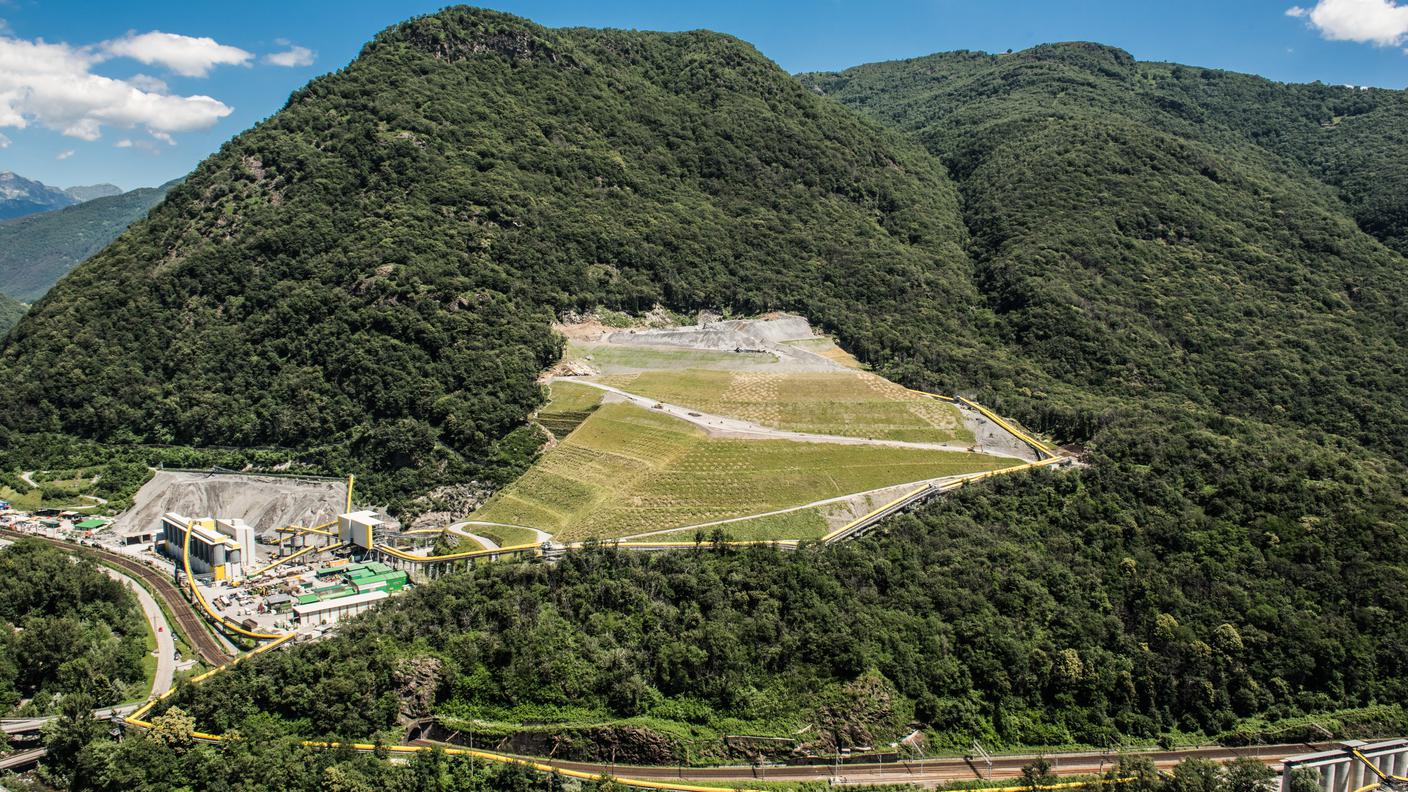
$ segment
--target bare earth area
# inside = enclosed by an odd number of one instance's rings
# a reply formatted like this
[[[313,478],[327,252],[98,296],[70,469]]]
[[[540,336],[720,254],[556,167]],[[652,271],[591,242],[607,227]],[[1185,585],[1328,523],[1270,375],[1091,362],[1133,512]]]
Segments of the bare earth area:
[[[311,479],[187,472],[159,471],[136,494],[133,507],[118,517],[113,529],[120,535],[145,532],[158,524],[163,513],[173,511],[189,517],[215,516],[240,518],[252,525],[258,533],[293,523],[312,524],[332,519],[345,508],[346,483],[342,481],[320,481]]]
[[[508,524],[551,532],[556,540],[657,536],[717,527],[755,539],[815,538],[929,482],[942,482],[1036,459],[1035,451],[975,411],[898,385],[868,371],[801,317],[776,315],[760,319],[710,321],[692,326],[613,329],[593,320],[558,327],[568,341],[563,361],[544,377],[552,398],[537,416],[555,439],[530,471],[483,503],[462,525]]]

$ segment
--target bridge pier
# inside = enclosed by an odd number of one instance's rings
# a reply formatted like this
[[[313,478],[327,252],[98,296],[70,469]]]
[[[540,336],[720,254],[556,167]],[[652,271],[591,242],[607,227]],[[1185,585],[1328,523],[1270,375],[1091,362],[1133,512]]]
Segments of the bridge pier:
[[[1408,774],[1408,739],[1396,739],[1371,744],[1356,740],[1347,741],[1329,750],[1282,759],[1283,770],[1279,790],[1289,792],[1292,775],[1299,770],[1309,770],[1318,775],[1319,787],[1323,792],[1352,792],[1376,781],[1378,777],[1373,768],[1391,777]]]

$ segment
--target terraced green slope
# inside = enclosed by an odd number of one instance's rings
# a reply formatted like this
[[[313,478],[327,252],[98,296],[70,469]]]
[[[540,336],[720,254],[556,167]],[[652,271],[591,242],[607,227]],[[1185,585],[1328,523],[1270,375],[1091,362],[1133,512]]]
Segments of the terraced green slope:
[[[617,537],[754,514],[891,485],[1018,464],[1017,460],[967,453],[924,450],[903,447],[710,438],[702,429],[670,416],[628,404],[608,403],[598,408],[579,428],[549,451],[524,476],[492,497],[471,519],[522,525],[547,531],[563,542],[592,537]]]

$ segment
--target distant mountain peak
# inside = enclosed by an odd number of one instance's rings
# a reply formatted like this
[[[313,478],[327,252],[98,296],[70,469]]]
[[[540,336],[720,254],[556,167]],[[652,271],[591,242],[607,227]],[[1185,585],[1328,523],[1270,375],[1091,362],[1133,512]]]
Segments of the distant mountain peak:
[[[44,211],[61,208],[78,202],[63,190],[48,186],[38,181],[27,179],[10,171],[0,173],[0,220],[10,219]]]
[[[8,170],[0,173],[0,221],[17,218],[37,213],[58,209],[99,198],[121,195],[124,191],[119,187],[109,183],[76,186],[65,189],[46,185],[36,180],[28,179]]]
[[[119,187],[110,183],[102,183],[93,185],[69,187],[62,192],[75,201],[80,203],[102,197],[106,197],[120,194],[124,191]]]

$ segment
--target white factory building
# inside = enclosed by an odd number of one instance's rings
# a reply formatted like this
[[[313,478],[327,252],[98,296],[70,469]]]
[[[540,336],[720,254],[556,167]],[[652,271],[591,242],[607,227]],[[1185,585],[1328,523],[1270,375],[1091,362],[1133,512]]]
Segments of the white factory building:
[[[376,590],[349,596],[296,605],[292,609],[296,620],[302,625],[317,624],[333,624],[341,619],[363,612],[389,596],[386,590]]]
[[[189,518],[174,512],[168,512],[161,518],[161,528],[156,542],[157,550],[175,561],[180,569],[188,525],[190,530],[190,560],[192,572],[198,575],[208,574],[218,581],[228,581],[243,578],[247,566],[256,563],[254,529],[239,518]]]
[[[383,523],[371,509],[362,511],[345,513],[337,517],[339,541],[345,546],[356,546],[368,551],[374,547],[374,530]]]

